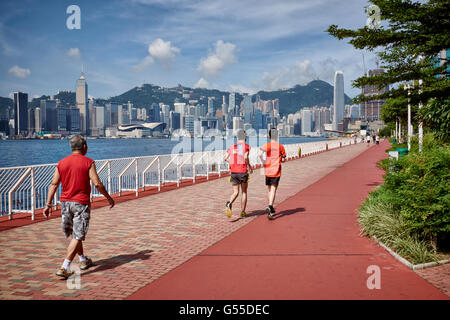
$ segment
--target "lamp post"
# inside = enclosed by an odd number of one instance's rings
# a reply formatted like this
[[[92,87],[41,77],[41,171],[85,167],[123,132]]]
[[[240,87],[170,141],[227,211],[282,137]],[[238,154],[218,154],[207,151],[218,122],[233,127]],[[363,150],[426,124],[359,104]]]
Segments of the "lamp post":
[[[407,139],[408,147],[408,152],[411,148],[411,138],[412,134],[411,115],[411,108],[409,94],[410,96],[410,84],[408,83],[407,85],[406,83],[404,89],[408,90],[408,120],[407,129],[408,135]]]
[[[424,122],[420,121],[418,129],[419,139],[419,152],[423,151],[422,150],[423,138],[423,123]],[[419,106],[418,104],[419,110],[422,108],[422,101],[420,97],[420,96],[422,92],[422,86],[423,80],[421,79],[419,79],[419,91],[418,89],[419,97]],[[421,54],[419,57],[419,62],[421,62],[423,61],[423,57]]]

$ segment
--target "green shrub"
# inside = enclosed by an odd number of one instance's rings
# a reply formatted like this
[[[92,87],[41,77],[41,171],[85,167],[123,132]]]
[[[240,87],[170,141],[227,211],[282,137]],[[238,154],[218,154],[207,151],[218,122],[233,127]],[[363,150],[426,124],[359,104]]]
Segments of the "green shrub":
[[[441,239],[444,246],[448,246],[450,235],[450,146],[441,142],[432,135],[426,135],[423,140],[422,152],[418,152],[417,138],[413,139],[409,154],[396,160],[392,159],[384,159],[377,164],[386,171],[384,178],[385,183],[371,193],[359,211],[359,220],[363,233],[370,237],[376,236],[378,240],[390,247],[413,263],[420,263],[438,260],[436,248],[447,250],[438,244]]]
[[[450,233],[450,145],[442,145],[431,135],[424,136],[423,152],[419,153],[417,144],[413,144],[411,151],[408,155],[397,160],[386,160],[381,163],[386,170],[384,190],[394,210],[401,215],[411,232],[423,239],[429,239],[433,244],[442,233]]]
[[[414,264],[430,262],[439,260],[439,257],[434,253],[432,245],[428,242],[420,239],[417,235],[412,234],[408,223],[403,216],[397,213],[391,203],[391,198],[386,192],[385,186],[382,185],[370,194],[367,200],[359,209],[359,221],[363,234],[369,237],[375,237],[381,242]]]

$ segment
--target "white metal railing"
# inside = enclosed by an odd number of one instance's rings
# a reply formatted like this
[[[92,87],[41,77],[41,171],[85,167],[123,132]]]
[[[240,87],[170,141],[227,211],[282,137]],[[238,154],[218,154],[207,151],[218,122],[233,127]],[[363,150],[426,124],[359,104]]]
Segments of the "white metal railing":
[[[223,161],[226,150],[211,151],[129,158],[98,160],[94,161],[100,179],[110,194],[121,196],[124,191],[134,191],[137,195],[150,187],[157,187],[159,192],[165,183],[177,183],[178,188],[183,180],[191,180],[195,184],[197,177],[206,177],[207,181],[212,174],[220,176],[229,171],[228,163]],[[35,219],[35,211],[44,207],[47,199],[48,189],[52,179],[56,164],[39,165],[4,168],[0,168],[0,216],[8,215],[11,220],[15,213],[31,213],[31,219]],[[300,155],[305,156],[355,143],[354,139],[347,138],[332,140],[284,145],[288,160],[296,159]],[[249,157],[251,165],[262,165],[259,155],[259,148],[251,148]],[[53,201],[54,206],[58,205],[61,192],[61,186],[59,186]],[[92,187],[91,199],[103,196],[96,189]],[[362,142],[358,137],[357,142]]]

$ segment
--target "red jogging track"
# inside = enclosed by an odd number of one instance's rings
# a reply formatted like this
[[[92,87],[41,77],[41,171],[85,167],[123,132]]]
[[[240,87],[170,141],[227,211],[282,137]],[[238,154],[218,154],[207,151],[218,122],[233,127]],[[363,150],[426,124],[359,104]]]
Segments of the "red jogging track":
[[[173,270],[134,293],[127,299],[173,299],[200,300],[223,299],[229,300],[252,299],[258,300],[271,299],[297,300],[302,299],[449,299],[446,295],[394,258],[372,240],[361,236],[357,216],[357,209],[367,196],[368,192],[382,183],[382,170],[376,167],[376,162],[386,156],[385,150],[389,145],[383,142],[378,146],[374,146],[307,188],[277,206],[277,217],[270,222],[264,214]],[[368,289],[367,281],[371,274],[367,273],[368,266],[379,266],[381,289]]]

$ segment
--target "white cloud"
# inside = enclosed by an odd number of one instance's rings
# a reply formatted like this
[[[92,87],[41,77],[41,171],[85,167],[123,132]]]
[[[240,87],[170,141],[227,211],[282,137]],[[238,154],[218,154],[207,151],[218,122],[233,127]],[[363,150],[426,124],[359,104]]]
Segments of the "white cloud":
[[[31,73],[30,69],[24,68],[22,68],[16,65],[15,65],[9,69],[8,73],[18,78],[24,79],[30,75]]]
[[[155,62],[155,59],[162,63],[165,67],[169,67],[171,63],[175,60],[176,56],[180,51],[180,49],[172,45],[170,41],[165,41],[160,38],[158,38],[151,43],[148,48],[149,55],[144,58],[140,63],[132,67],[133,71],[138,72],[142,71]]]
[[[67,51],[67,55],[72,58],[79,59],[80,59],[81,55],[79,48],[71,48]]]
[[[165,41],[159,38],[155,40],[149,45],[148,51],[151,56],[156,59],[161,61],[162,62],[167,63],[173,61],[178,53],[180,52],[180,49],[174,46],[172,46],[170,41]]]
[[[194,86],[194,88],[209,88],[210,86],[209,82],[202,77],[203,78],[200,78]]]
[[[243,94],[245,93],[250,94],[255,94],[256,92],[256,90],[240,85],[232,85],[228,86],[230,87],[229,91],[233,92],[237,92]]]
[[[197,69],[203,76],[208,77],[218,77],[224,68],[224,67],[230,64],[236,63],[237,59],[234,52],[237,46],[228,42],[224,42],[220,40],[215,43],[215,50],[209,54],[207,58],[202,58]]]
[[[149,66],[154,63],[154,59],[150,56],[146,56],[139,64],[133,66],[132,69],[132,70],[136,72],[140,72],[147,68]]]

